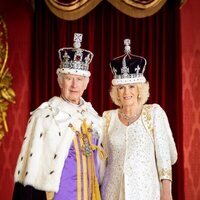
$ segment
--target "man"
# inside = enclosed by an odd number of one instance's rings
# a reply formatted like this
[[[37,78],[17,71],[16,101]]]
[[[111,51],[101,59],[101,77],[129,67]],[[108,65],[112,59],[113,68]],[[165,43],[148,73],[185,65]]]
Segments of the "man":
[[[100,199],[99,187],[98,183],[99,177],[99,163],[98,154],[102,159],[106,157],[103,151],[99,146],[101,139],[101,120],[97,113],[92,107],[90,103],[84,101],[82,95],[88,84],[90,75],[89,69],[89,65],[93,57],[93,53],[87,50],[81,49],[82,34],[75,34],[74,39],[74,48],[63,48],[59,50],[60,67],[57,69],[58,81],[61,91],[60,97],[54,97],[39,106],[36,110],[31,113],[22,147],[17,163],[15,174],[15,187],[13,195],[13,199],[22,200],[20,199],[33,200],[47,199],[62,200],[77,200]]]

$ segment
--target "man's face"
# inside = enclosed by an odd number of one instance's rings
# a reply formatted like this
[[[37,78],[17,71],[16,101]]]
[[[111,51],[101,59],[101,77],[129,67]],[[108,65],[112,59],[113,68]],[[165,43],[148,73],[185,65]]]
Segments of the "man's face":
[[[80,102],[80,99],[84,91],[87,87],[88,83],[88,78],[79,75],[65,74],[64,75],[60,75],[62,76],[58,79],[59,85],[61,89],[61,95],[71,102],[77,104],[81,103]]]

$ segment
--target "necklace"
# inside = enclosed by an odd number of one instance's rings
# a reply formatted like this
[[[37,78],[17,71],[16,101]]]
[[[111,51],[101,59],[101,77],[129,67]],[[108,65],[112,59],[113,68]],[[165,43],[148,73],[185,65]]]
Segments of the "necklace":
[[[78,104],[76,104],[70,101],[65,97],[63,95],[59,96],[65,101],[70,104],[73,105],[74,105],[78,107],[82,106],[84,103],[85,102],[81,99],[80,98],[80,103]]]
[[[121,109],[120,111],[121,117],[127,121],[128,122],[128,126],[129,125],[134,122],[137,118],[139,116],[140,112],[136,114],[134,114],[134,115],[130,117],[125,114]]]

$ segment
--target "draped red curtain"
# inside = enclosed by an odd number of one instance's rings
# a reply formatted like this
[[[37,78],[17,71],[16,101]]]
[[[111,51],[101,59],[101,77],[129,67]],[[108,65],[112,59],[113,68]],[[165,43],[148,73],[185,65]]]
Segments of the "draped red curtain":
[[[161,10],[152,16],[147,18],[132,18],[122,13],[116,9],[106,1],[102,1],[99,5],[84,17],[74,21],[66,21],[56,17],[48,8],[43,1],[36,1],[35,10],[35,46],[33,58],[32,79],[32,109],[36,108],[39,104],[55,95],[59,95],[59,90],[57,82],[56,70],[59,65],[58,53],[58,49],[65,46],[72,46],[74,32],[78,32],[83,33],[83,37],[82,48],[88,49],[94,53],[94,58],[90,68],[92,74],[88,88],[83,97],[92,103],[95,109],[101,114],[105,110],[114,108],[109,96],[110,85],[112,77],[109,66],[109,60],[115,57],[123,54],[124,45],[122,41],[126,38],[131,38],[132,53],[143,56],[147,59],[148,62],[145,74],[150,83],[150,95],[149,103],[157,102],[166,110],[177,145],[179,157],[178,161],[173,168],[173,195],[175,200],[184,200],[183,183],[183,176],[182,119],[181,79],[180,27],[179,14],[179,1],[168,0]]]

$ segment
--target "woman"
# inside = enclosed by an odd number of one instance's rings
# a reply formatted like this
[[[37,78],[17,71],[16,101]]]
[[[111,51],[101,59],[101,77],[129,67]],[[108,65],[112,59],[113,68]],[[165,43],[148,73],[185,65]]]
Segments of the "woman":
[[[143,74],[146,66],[146,59],[142,57],[130,54],[130,39],[125,39],[125,54],[112,60],[110,64],[114,77],[112,81],[112,86],[110,94],[114,103],[119,106],[119,109],[107,111],[103,112],[104,126],[104,135],[103,144],[108,156],[106,167],[101,190],[103,200],[172,200],[171,189],[172,174],[171,167],[177,160],[177,153],[176,148],[166,114],[162,108],[157,104],[145,104],[149,96],[149,85]]]

